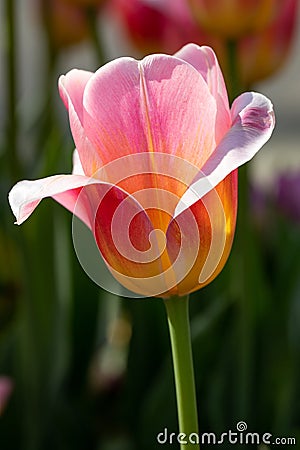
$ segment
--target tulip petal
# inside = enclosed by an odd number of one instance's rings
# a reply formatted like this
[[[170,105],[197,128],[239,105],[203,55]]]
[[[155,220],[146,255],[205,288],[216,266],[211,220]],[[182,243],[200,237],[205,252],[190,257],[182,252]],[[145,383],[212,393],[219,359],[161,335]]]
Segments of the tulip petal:
[[[207,84],[210,91],[217,103],[217,110],[216,127],[215,131],[216,135],[216,143],[218,144],[230,126],[231,118],[227,92],[222,72],[215,54],[211,48],[206,46],[199,46],[195,44],[188,44],[175,54],[175,56],[191,64],[201,75]]]
[[[73,165],[72,174],[75,175],[85,175],[80,159],[77,149],[75,149],[73,153],[72,162],[73,160]]]
[[[95,215],[102,198],[108,190],[112,189],[113,185],[99,180],[79,175],[56,175],[45,178],[36,180],[25,180],[18,183],[13,187],[9,194],[9,202],[16,219],[16,224],[20,225],[31,215],[42,199],[47,197],[51,197],[77,216],[92,230],[94,222]],[[121,192],[121,189],[117,188],[116,189]]]
[[[83,124],[83,102],[82,104],[84,90],[88,82],[94,73],[83,70],[73,69],[66,74],[67,75],[62,75],[59,79],[59,92],[67,110],[71,107],[73,108],[82,126]]]
[[[102,255],[110,270],[119,281],[129,289],[137,293],[145,295],[154,295],[154,291],[160,293],[167,289],[164,278],[162,275],[163,270],[162,261],[160,257],[161,252],[161,248],[157,239],[157,235],[146,211],[130,196],[114,187],[108,191],[101,201],[98,208],[95,220],[94,236]],[[153,282],[153,277],[160,281],[158,284]]]
[[[204,80],[188,63],[173,57],[165,55],[151,55],[138,62],[129,58],[122,58],[112,62],[101,68],[89,82],[84,93],[84,122],[88,137],[101,154],[105,164],[128,154],[146,152],[158,152],[176,155],[187,160],[201,168],[215,147],[215,138],[214,134],[216,107],[214,100]],[[151,155],[149,161],[151,171]]]
[[[69,113],[70,126],[75,143],[78,150],[79,157],[85,174],[91,176],[97,171],[102,164],[101,159],[99,155],[88,139],[86,135],[84,124],[83,97],[84,91],[88,82],[93,75],[93,73],[81,70],[74,69],[59,78],[59,89],[61,97]]]
[[[77,175],[55,175],[43,179],[33,180],[34,181],[25,180],[18,183],[13,187],[9,194],[9,202],[16,219],[16,223],[19,225],[23,223],[33,212],[43,198],[50,197],[55,197],[58,202],[61,194],[63,206],[72,211],[74,209],[78,195],[82,186],[86,185],[89,180],[88,178]],[[85,216],[81,219],[86,223],[89,219]]]
[[[239,96],[233,103],[231,111],[232,119],[232,126],[206,163],[192,184],[182,197],[175,210],[175,217],[199,200],[208,192],[212,189],[231,172],[251,159],[270,137],[273,131],[275,125],[275,121],[272,103],[264,96],[257,93],[249,92]]]
[[[203,78],[188,64],[184,61],[167,55],[150,55],[143,59],[140,66],[141,76],[141,92],[145,121],[148,133],[149,150],[178,156],[200,168],[207,159],[215,147],[215,140],[214,129],[216,113],[216,106],[213,98]]]
[[[94,75],[85,90],[83,99],[84,109],[84,116],[85,130],[90,140],[100,154],[104,164],[114,160],[122,156],[134,153],[146,152],[148,150],[140,109],[139,78],[138,61],[131,58],[120,58],[107,64],[99,69]]]
[[[212,281],[222,269],[229,255],[234,235],[237,209],[237,171],[235,170],[229,174],[226,178],[200,200],[185,210],[181,214],[171,221],[167,233],[170,256],[179,281],[177,288],[177,295],[185,295],[193,291],[203,287]],[[186,242],[184,242],[184,233],[181,239],[181,247],[180,251],[177,250],[178,232],[176,227],[180,227],[180,231],[186,229]],[[177,263],[173,258],[174,248],[176,251],[175,255],[178,259]],[[193,229],[195,220],[197,230]],[[191,220],[191,215],[194,220]]]

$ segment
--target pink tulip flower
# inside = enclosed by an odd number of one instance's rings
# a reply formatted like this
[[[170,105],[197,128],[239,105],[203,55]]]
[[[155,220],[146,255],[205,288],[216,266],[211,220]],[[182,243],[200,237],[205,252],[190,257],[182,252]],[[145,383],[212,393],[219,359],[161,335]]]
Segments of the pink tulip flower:
[[[207,37],[199,28],[192,17],[190,10],[185,0],[158,0],[154,2],[150,0],[112,0],[109,5],[112,16],[117,18],[132,44],[143,54],[147,54],[155,52],[174,53],[184,45],[190,42],[201,43],[208,42],[212,47],[215,39],[210,37],[209,42]]]
[[[253,157],[270,137],[274,127],[274,116],[271,102],[261,94],[250,92],[239,95],[230,108],[222,74],[214,53],[210,48],[188,44],[173,56],[160,54],[147,56],[141,61],[126,57],[110,62],[94,73],[73,69],[59,80],[60,94],[69,114],[70,125],[76,146],[73,173],[69,175],[56,175],[40,180],[18,182],[10,192],[9,200],[18,225],[25,221],[44,197],[52,197],[80,218],[91,230],[105,263],[115,278],[128,289],[141,295],[167,298],[173,295],[184,295],[200,288],[212,281],[222,269],[228,257],[234,236],[237,205],[237,168]]]

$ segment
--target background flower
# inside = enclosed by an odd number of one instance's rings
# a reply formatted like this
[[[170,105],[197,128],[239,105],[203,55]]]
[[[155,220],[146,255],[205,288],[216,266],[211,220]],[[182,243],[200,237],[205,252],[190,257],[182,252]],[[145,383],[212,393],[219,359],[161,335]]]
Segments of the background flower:
[[[201,31],[194,21],[185,0],[167,0],[154,2],[142,0],[133,0],[129,2],[125,0],[112,0],[109,5],[112,16],[116,16],[119,20],[120,25],[124,28],[125,32],[136,48],[143,54],[147,54],[156,52],[160,52],[172,54],[184,45],[190,42],[205,43],[205,33]]]
[[[281,4],[275,17],[266,29],[242,40],[239,45],[239,56],[241,71],[241,76],[243,84],[249,86],[259,81],[268,77],[277,71],[285,62],[290,52],[295,32],[297,17],[298,0],[287,0]]]
[[[251,34],[264,29],[270,24],[274,17],[281,2],[280,0],[235,0],[231,1],[223,0],[189,0],[193,14],[205,31],[215,34],[223,38],[236,38]]]
[[[87,38],[89,34],[89,30],[86,17],[83,10],[76,4],[65,0],[39,0],[39,6],[41,14],[43,18],[48,35],[55,48],[63,48],[70,45],[73,45]]]

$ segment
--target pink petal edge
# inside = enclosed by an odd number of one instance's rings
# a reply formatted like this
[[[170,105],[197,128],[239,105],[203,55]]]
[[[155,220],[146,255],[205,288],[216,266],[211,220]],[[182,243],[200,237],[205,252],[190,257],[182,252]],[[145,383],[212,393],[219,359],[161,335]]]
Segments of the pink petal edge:
[[[228,130],[230,126],[231,121],[229,104],[226,86],[221,69],[214,51],[210,47],[204,46],[200,46],[192,43],[186,45],[175,54],[174,56],[185,61],[194,67],[200,74],[206,82],[211,93],[216,100],[217,108],[216,128],[215,130],[217,145]]]
[[[18,182],[11,190],[9,193],[9,202],[12,210],[16,218],[16,224],[20,225],[30,216],[43,198],[58,196],[62,193],[69,192],[69,201],[65,200],[63,205],[73,212],[76,201],[74,190],[84,186],[90,182],[89,178],[78,175],[56,175],[45,178],[36,180],[26,180]]]
[[[199,173],[194,181],[182,197],[176,207],[175,212],[175,217],[195,203],[211,190],[231,172],[251,159],[269,139],[271,137],[275,124],[275,120],[272,103],[268,98],[261,94],[253,92],[248,92],[240,95],[234,102],[231,109],[232,119],[232,126]]]
[[[105,195],[113,188],[114,192],[126,198],[135,205],[138,210],[142,212],[143,208],[138,201],[121,188],[114,185],[108,182],[80,175],[56,175],[45,178],[36,180],[25,180],[18,183],[13,187],[9,193],[9,202],[12,210],[16,218],[16,224],[20,225],[31,215],[43,198],[51,197],[82,220],[87,226],[93,230],[95,218],[100,204]],[[74,155],[76,158],[76,151]]]
[[[98,170],[102,163],[100,156],[87,137],[84,122],[84,114],[83,99],[85,90],[87,85],[94,75],[94,73],[82,70],[74,69],[61,76],[58,83],[60,95],[69,113],[70,126],[81,163],[85,174],[91,176]]]
[[[190,43],[181,48],[174,56],[187,62],[193,66],[201,75],[206,82],[211,92],[216,99],[220,96],[229,113],[229,105],[227,92],[222,72],[213,49],[207,46],[199,46],[193,43]]]
[[[31,215],[42,199],[47,197],[51,197],[77,216],[91,229],[93,224],[94,215],[102,197],[113,185],[109,183],[80,175],[55,175],[46,178],[35,180],[25,180],[18,183],[13,187],[9,193],[9,202],[12,210],[16,218],[16,224],[20,225]],[[97,186],[97,189],[92,190],[88,190],[88,186]],[[121,187],[116,189],[122,191]],[[84,193],[81,189],[85,189]]]

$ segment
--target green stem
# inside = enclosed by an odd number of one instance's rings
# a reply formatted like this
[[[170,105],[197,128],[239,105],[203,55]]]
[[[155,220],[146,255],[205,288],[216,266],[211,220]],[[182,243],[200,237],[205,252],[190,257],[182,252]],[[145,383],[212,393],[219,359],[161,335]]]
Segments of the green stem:
[[[86,15],[89,26],[89,29],[97,58],[98,65],[99,67],[105,64],[105,57],[101,40],[100,34],[98,29],[97,14],[97,9],[94,7],[86,8],[86,9]]]
[[[37,162],[41,157],[43,162],[42,165],[43,168],[39,175],[44,177],[44,174],[48,173],[49,167],[49,160],[56,160],[57,164],[57,155],[52,140],[53,133],[58,131],[55,121],[53,98],[53,86],[55,86],[54,70],[56,60],[50,52],[47,52],[48,59],[48,63],[44,79],[44,97],[40,112],[35,126],[37,130],[36,135],[36,142],[35,146],[36,158],[34,162],[34,167],[36,167]],[[43,153],[41,153],[41,149],[43,149]]]
[[[241,79],[239,63],[238,58],[238,41],[234,40],[227,40],[227,45],[228,65],[227,84],[228,90],[230,103],[232,103],[234,99],[238,96],[243,92],[243,88]]]
[[[178,413],[179,427],[180,432],[187,436],[181,440],[188,442],[185,444],[181,444],[181,449],[189,449],[200,450],[200,445],[190,442],[189,437],[193,433],[198,434],[198,423],[196,397],[192,353],[190,332],[189,315],[189,296],[179,297],[175,296],[165,300],[165,304],[167,313],[172,352],[176,392]]]
[[[237,220],[237,230],[235,244],[238,272],[240,310],[239,333],[239,365],[237,369],[239,375],[236,387],[238,406],[240,417],[247,417],[249,414],[249,409],[252,380],[252,369],[251,364],[254,343],[253,336],[253,316],[255,305],[253,297],[253,286],[255,286],[255,297],[257,297],[256,292],[260,292],[261,288],[257,274],[257,261],[255,261],[255,248],[257,244],[253,232],[249,215],[249,166],[244,164],[239,170],[239,208]],[[227,42],[228,60],[228,87],[230,103],[245,90],[249,87],[242,84],[238,53],[238,41],[232,40]]]
[[[7,156],[9,170],[12,181],[17,181],[21,175],[20,161],[18,160],[17,149],[18,120],[16,107],[17,99],[17,60],[16,37],[16,28],[15,23],[16,17],[15,4],[15,0],[7,0],[6,3],[7,25],[7,74],[8,96],[8,104],[7,125],[8,129]]]

